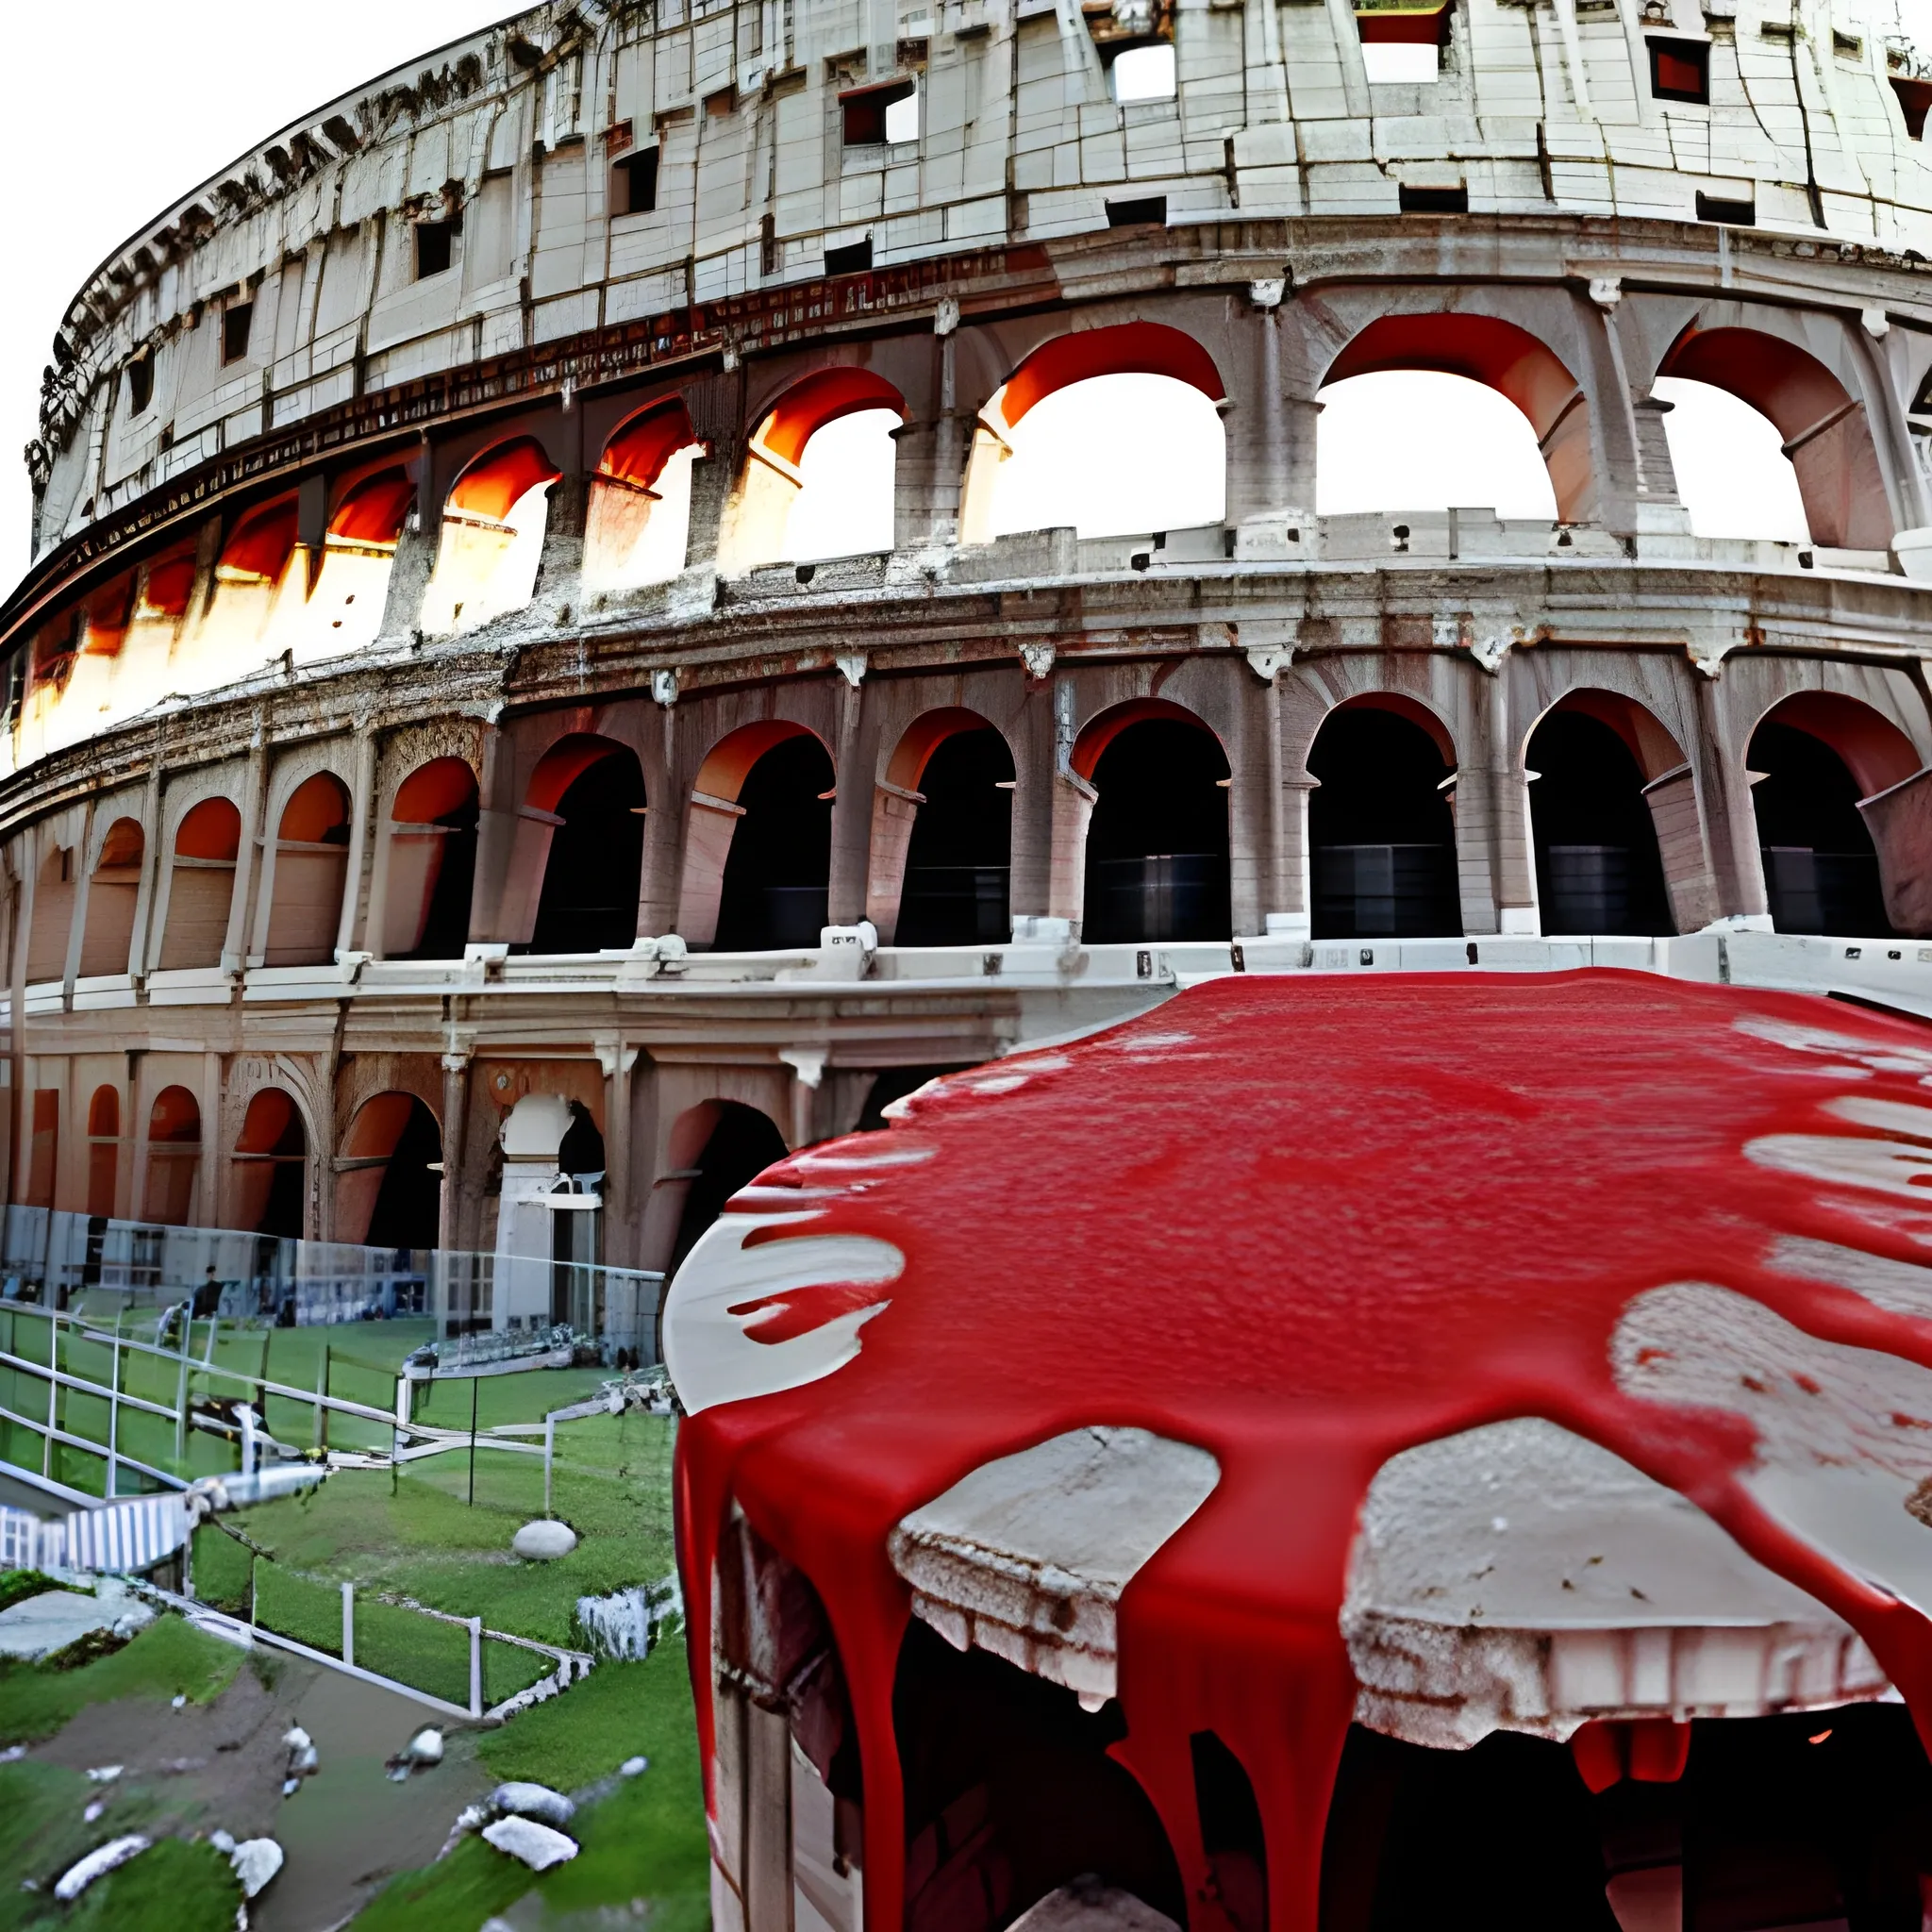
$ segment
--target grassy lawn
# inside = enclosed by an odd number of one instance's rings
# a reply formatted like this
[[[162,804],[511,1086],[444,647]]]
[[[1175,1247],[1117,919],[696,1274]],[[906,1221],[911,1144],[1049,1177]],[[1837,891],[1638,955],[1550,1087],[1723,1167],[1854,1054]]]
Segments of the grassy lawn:
[[[539,1877],[476,1838],[468,1839],[447,1858],[422,1871],[398,1874],[354,1922],[356,1932],[417,1932],[425,1925],[446,1932],[476,1932],[484,1921],[535,1889],[556,1914],[650,1900],[653,1932],[702,1932],[708,1920],[708,1855],[684,1645],[667,1641],[643,1663],[601,1665],[585,1683],[481,1739],[481,1754],[496,1774],[576,1789],[611,1772],[631,1755],[648,1757],[650,1769],[579,1812],[572,1830],[582,1847],[576,1858]]]
[[[175,1822],[159,1794],[146,1790],[117,1793],[112,1828],[84,1822],[82,1809],[98,1790],[79,1772],[25,1760],[0,1767],[0,1869],[10,1880],[0,1891],[0,1932],[47,1925],[90,1928],[90,1932],[229,1932],[242,1894],[226,1861],[209,1846],[165,1837]],[[75,1907],[62,1907],[50,1895],[56,1879],[108,1836],[139,1830],[158,1840],[150,1850],[92,1886]],[[33,1880],[37,1890],[23,1890],[22,1880]]]
[[[75,1670],[59,1671],[13,1660],[0,1664],[0,1744],[32,1742],[52,1735],[87,1705],[128,1697],[148,1697],[164,1702],[180,1693],[195,1703],[208,1702],[225,1689],[242,1660],[243,1652],[192,1628],[179,1617],[164,1614],[116,1653]]]

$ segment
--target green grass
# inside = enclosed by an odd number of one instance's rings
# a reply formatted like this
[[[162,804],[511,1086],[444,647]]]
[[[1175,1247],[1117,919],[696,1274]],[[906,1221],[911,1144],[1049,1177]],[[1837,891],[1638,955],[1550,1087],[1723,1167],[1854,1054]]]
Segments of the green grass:
[[[199,1704],[213,1699],[229,1683],[243,1657],[240,1650],[195,1629],[173,1614],[160,1617],[118,1652],[74,1671],[55,1671],[18,1661],[0,1665],[0,1743],[31,1742],[51,1736],[86,1706],[126,1697],[149,1697],[164,1701],[179,1693]]]
[[[416,1932],[426,1924],[446,1932],[472,1932],[534,1888],[554,1913],[585,1911],[648,1898],[654,1932],[703,1932],[708,1921],[708,1855],[684,1645],[667,1641],[645,1663],[604,1665],[564,1696],[538,1707],[481,1740],[481,1754],[498,1776],[532,1778],[566,1788],[607,1774],[633,1754],[649,1757],[650,1769],[579,1813],[572,1830],[582,1847],[576,1858],[539,1877],[477,1839],[469,1839],[445,1859],[421,1871],[399,1874],[354,1922],[356,1932]]]
[[[150,1849],[92,1886],[74,1908],[55,1907],[59,1923],[76,1932],[231,1932],[243,1895],[227,1859],[210,1845],[169,1838],[156,1842]]]
[[[60,1586],[52,1578],[35,1570],[0,1571],[0,1610]]]

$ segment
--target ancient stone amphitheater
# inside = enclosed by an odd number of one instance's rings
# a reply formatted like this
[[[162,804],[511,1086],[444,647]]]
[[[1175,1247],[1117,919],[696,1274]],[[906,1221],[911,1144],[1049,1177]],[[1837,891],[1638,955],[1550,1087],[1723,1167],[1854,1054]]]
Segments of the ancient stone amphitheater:
[[[734,1188],[784,1147],[850,1128],[940,1070],[1139,1009],[1207,973],[1530,969],[1591,961],[1825,989],[1928,1012],[1932,738],[1924,658],[1932,631],[1932,175],[1923,140],[1932,70],[1877,11],[1801,0],[555,0],[384,76],[272,137],[115,249],[67,308],[43,386],[33,565],[3,609],[11,1200],[95,1217],[667,1266]],[[1317,421],[1330,385],[1413,370],[1473,379],[1515,406],[1546,465],[1553,514],[1407,508],[1323,514]],[[1165,434],[1127,442],[1146,525],[1106,537],[1001,507],[1034,409],[1084,384],[1164,379],[1225,453],[1218,506],[1172,528]],[[1675,483],[1661,378],[1722,388],[1776,426],[1810,541],[1698,536]],[[873,531],[845,545],[800,537],[842,508],[811,447],[833,427],[867,457]],[[536,1307],[450,1310],[464,1322],[550,1319]],[[541,1195],[591,1212],[506,1214]]]

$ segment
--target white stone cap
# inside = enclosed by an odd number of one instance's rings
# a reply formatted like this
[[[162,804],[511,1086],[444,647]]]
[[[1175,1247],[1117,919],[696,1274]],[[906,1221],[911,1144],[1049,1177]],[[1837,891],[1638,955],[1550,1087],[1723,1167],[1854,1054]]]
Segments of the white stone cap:
[[[1206,1500],[1219,1480],[1218,1461],[1205,1450],[1134,1428],[1095,1427],[1075,1430],[980,1467],[932,1502],[908,1514],[891,1535],[889,1552],[895,1568],[914,1591],[914,1612],[961,1650],[976,1644],[1033,1674],[1069,1687],[1095,1707],[1116,1691],[1116,1608],[1125,1584]]]

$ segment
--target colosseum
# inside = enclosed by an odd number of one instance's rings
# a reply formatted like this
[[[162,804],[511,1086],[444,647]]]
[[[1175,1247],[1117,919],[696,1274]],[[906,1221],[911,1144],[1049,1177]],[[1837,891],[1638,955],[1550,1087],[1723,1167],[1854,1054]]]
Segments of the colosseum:
[[[668,1270],[741,1183],[786,1151],[856,1127],[938,1074],[1137,1013],[1203,976],[1631,966],[1932,1011],[1932,172],[1924,144],[1932,67],[1881,19],[1807,0],[551,0],[325,106],[184,194],[109,255],[66,309],[43,385],[31,567],[3,608],[10,1201],[103,1220]],[[1462,377],[1504,397],[1545,472],[1551,510],[1323,509],[1318,420],[1335,385],[1405,371]],[[1128,443],[1143,524],[1106,535],[1015,508],[1029,414],[1069,391],[1155,377],[1223,458],[1212,502],[1174,517],[1166,431]],[[1775,427],[1808,534],[1699,536],[1674,472],[1669,381],[1721,389]],[[549,1323],[541,1286],[439,1308],[453,1327]],[[825,481],[813,440],[843,435],[872,494]]]

